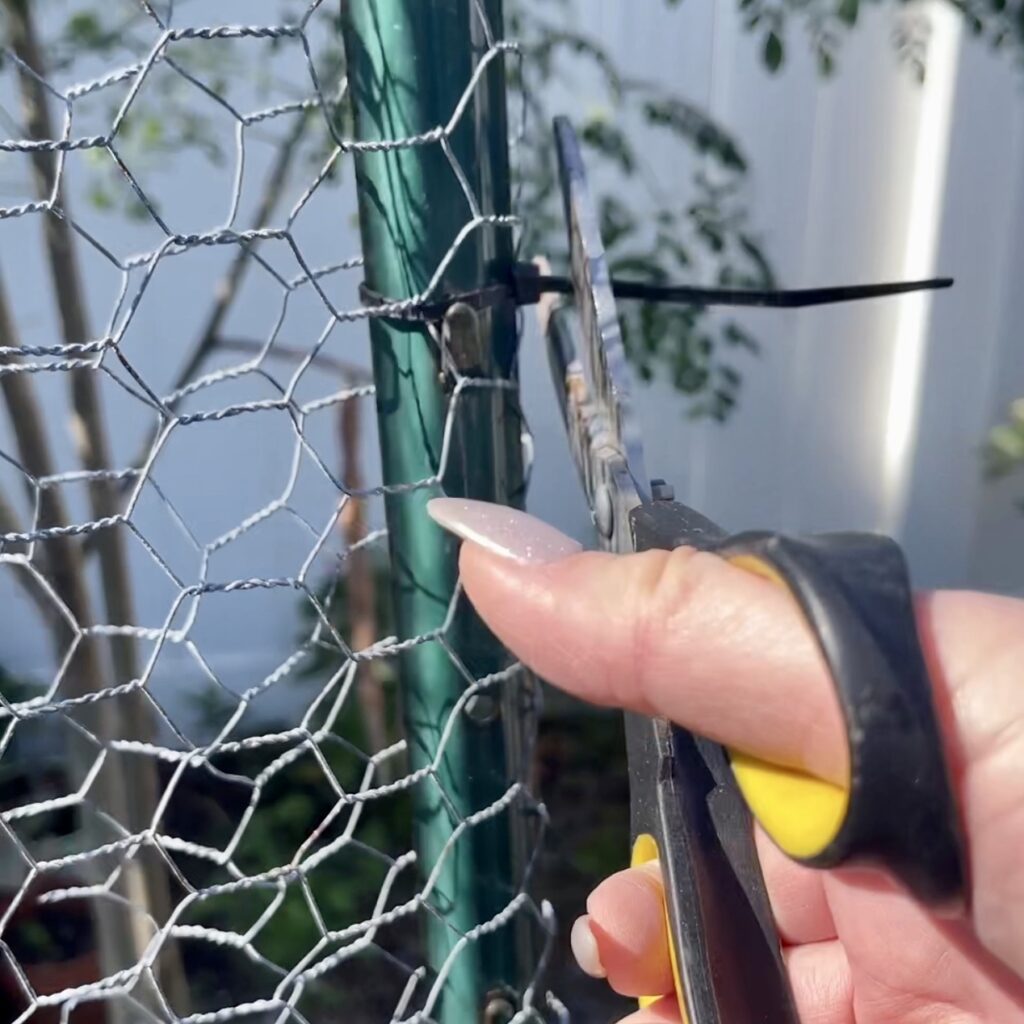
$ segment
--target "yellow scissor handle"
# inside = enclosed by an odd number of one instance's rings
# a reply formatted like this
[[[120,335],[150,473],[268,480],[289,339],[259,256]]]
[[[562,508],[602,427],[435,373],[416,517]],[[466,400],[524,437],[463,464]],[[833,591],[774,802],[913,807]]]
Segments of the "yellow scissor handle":
[[[772,763],[730,748],[729,757],[737,784],[748,806],[766,832],[786,854],[799,860],[817,857],[827,850],[838,834],[847,813],[850,797],[850,781],[839,785],[793,768]],[[789,591],[788,582],[770,562],[754,554],[734,554],[725,556],[731,564],[760,576]]]
[[[651,833],[642,833],[634,839],[632,850],[630,867],[636,868],[661,858],[657,841]],[[669,948],[674,984],[677,996],[683,992],[683,988],[675,944],[670,941]],[[660,996],[640,997],[639,1004],[642,1010],[660,1000]],[[667,933],[671,936],[672,928],[667,901],[664,908],[665,921]],[[683,1018],[683,1024],[689,1024],[683,1000],[679,997],[679,1003]]]
[[[830,534],[803,540],[765,533],[734,536],[717,546],[719,553],[731,563],[785,588],[796,600],[824,658],[845,720],[850,775],[842,786],[791,768],[772,764],[738,751],[729,751],[736,782],[753,814],[781,849],[800,863],[829,868],[852,862],[873,864],[896,876],[919,899],[934,906],[962,900],[966,873],[961,828],[915,616],[912,590],[901,550],[891,539],[869,534]]]

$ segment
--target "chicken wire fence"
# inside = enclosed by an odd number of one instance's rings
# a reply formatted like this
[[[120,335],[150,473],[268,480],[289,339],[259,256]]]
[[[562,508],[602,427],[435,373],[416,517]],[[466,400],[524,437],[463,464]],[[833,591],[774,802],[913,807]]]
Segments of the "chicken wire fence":
[[[476,44],[448,119],[412,136],[354,139],[338,5],[313,1],[288,20],[248,25],[259,4],[136,1],[55,9],[5,0],[3,18],[0,268],[0,380],[5,406],[0,472],[0,566],[7,610],[0,653],[0,1020],[21,1022],[412,1021],[563,1019],[562,1004],[539,988],[552,914],[529,895],[530,869],[545,817],[529,786],[527,766],[536,688],[527,673],[481,638],[454,578],[442,576],[431,628],[407,634],[390,595],[409,553],[387,532],[386,503],[421,517],[424,498],[445,492],[454,451],[463,462],[482,402],[492,416],[515,408],[513,380],[464,370],[440,325],[417,326],[412,343],[434,353],[444,415],[430,473],[392,480],[377,445],[368,321],[390,321],[435,292],[465,244],[514,231],[515,219],[480,201],[452,143],[494,70],[517,53],[501,36],[492,3],[466,2]],[[439,151],[463,200],[462,220],[420,295],[369,305],[360,300],[351,164],[362,152]],[[457,692],[428,723],[410,717],[408,692],[430,665],[457,680]],[[498,974],[510,985],[466,1016],[453,987]],[[482,743],[501,752],[498,785],[464,787]],[[486,893],[465,870],[487,859]],[[210,22],[239,12],[245,28]]]

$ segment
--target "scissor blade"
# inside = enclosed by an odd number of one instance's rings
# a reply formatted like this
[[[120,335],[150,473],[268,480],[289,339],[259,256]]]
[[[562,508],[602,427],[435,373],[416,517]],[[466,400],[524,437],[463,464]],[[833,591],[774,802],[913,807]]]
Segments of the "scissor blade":
[[[632,404],[633,382],[621,336],[618,316],[596,212],[591,199],[578,139],[568,119],[556,118],[555,131],[566,219],[569,235],[571,279],[581,326],[581,356],[588,387],[593,398],[607,414],[612,446],[621,450],[636,489],[642,499],[648,499],[648,486],[641,437]]]

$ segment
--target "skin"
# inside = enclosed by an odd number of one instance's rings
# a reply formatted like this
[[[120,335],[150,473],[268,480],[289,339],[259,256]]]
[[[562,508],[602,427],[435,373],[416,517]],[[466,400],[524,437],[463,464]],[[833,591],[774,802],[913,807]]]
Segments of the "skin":
[[[970,592],[933,592],[917,597],[916,612],[968,845],[971,885],[967,908],[943,919],[928,912],[884,876],[862,870],[816,871],[792,863],[759,831],[757,844],[800,1016],[804,1024],[1006,1024],[1024,1020],[1024,601]],[[466,542],[460,561],[467,594],[496,635],[530,667],[552,683],[589,702],[663,716],[727,745],[841,782],[847,772],[843,721],[828,677],[795,605],[783,590],[711,555],[685,549],[621,556],[584,552],[547,565],[524,565]],[[671,993],[672,985],[657,866],[619,872],[598,885],[587,902],[588,922],[610,985],[624,995]],[[657,1007],[628,1016],[629,1024],[663,1024],[682,1020],[669,994]]]

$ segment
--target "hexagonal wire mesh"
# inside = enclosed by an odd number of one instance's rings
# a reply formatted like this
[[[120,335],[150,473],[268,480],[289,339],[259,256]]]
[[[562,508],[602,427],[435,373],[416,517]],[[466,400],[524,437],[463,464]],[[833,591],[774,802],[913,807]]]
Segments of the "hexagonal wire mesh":
[[[516,665],[479,679],[467,670],[448,632],[460,593],[439,628],[426,635],[397,636],[389,604],[384,495],[440,487],[464,389],[508,388],[508,382],[463,378],[449,365],[451,399],[436,470],[427,478],[379,485],[365,322],[409,303],[367,309],[356,297],[361,258],[337,250],[355,208],[345,158],[361,146],[347,135],[346,83],[336,15],[314,0],[291,21],[233,27],[208,23],[211,14],[238,13],[232,0],[203,4],[203,24],[187,22],[188,4],[143,0],[47,13],[21,0],[7,0],[2,80],[4,187],[16,199],[1,208],[0,381],[6,408],[0,467],[0,564],[6,600],[0,706],[0,1019],[15,1021],[431,1021],[453,965],[485,935],[526,922],[549,936],[550,911],[530,898],[526,862],[498,914],[455,937],[445,963],[428,968],[419,937],[438,875],[460,836],[501,816],[544,818],[523,777],[510,776],[501,797],[457,821],[436,864],[419,863],[412,839],[410,793],[425,785],[450,807],[436,768],[470,701],[484,690],[533,694],[529,679]],[[465,681],[461,697],[437,726],[434,762],[412,770],[396,718],[399,652],[427,643],[445,652]],[[374,145],[447,147],[486,66],[516,50],[494,36],[476,0],[487,44],[449,122],[424,135]],[[472,232],[512,230],[514,218],[483,216],[468,190],[466,222],[431,282]],[[530,983],[514,1019],[524,1021],[565,1012]],[[89,330],[90,308],[104,318],[102,332]]]

